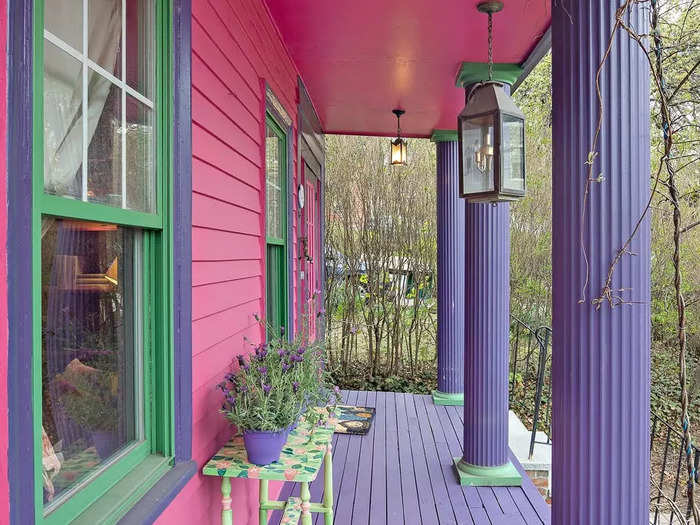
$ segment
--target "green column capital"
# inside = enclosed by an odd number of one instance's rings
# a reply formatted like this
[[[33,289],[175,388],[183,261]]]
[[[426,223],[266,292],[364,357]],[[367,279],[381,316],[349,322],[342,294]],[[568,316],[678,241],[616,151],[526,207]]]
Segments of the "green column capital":
[[[488,80],[488,64],[479,62],[463,62],[456,77],[456,83],[457,87],[465,87],[472,84]],[[497,63],[493,65],[493,80],[504,83],[509,85],[513,85],[523,72],[523,68],[519,64]]]
[[[457,130],[434,129],[430,140],[435,143],[442,142],[456,142],[458,139]]]

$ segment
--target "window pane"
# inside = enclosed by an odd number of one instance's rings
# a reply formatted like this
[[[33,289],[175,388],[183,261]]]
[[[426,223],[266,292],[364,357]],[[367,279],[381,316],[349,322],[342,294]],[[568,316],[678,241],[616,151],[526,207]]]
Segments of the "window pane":
[[[494,120],[492,116],[484,116],[462,121],[462,156],[464,164],[463,169],[463,189],[466,194],[474,194],[494,190],[494,126]]]
[[[122,90],[97,72],[90,70],[90,89],[88,95],[88,102],[90,107],[88,130],[91,134],[91,138],[88,150],[88,201],[120,207],[122,203],[121,142],[121,94]]]
[[[121,78],[121,49],[122,23],[121,0],[89,0],[88,5],[88,57],[117,78]]]
[[[282,193],[283,183],[283,168],[280,164],[281,146],[281,139],[268,126],[266,141],[266,206],[267,228],[267,236],[278,239],[284,239],[283,224],[283,197]]]
[[[503,172],[503,188],[521,191],[525,190],[524,168],[525,154],[524,122],[522,119],[508,115],[503,115],[503,138],[502,142]]]
[[[126,0],[126,76],[127,84],[149,99],[153,99],[153,75],[154,69],[153,64],[155,16],[153,0]]]
[[[82,190],[83,131],[82,122],[82,67],[81,63],[59,48],[45,40],[44,49],[44,186],[47,193],[77,198],[81,198]]]
[[[126,131],[126,188],[127,192],[126,207],[135,210],[156,213],[156,177],[154,157],[153,111],[133,97],[126,95],[126,118],[127,122]]]
[[[83,19],[82,12],[83,3],[82,0],[44,0],[44,6],[45,20],[44,24],[46,29],[79,52],[83,52],[82,40],[83,32],[82,23]]]
[[[142,439],[142,417],[136,407],[142,406],[139,372],[142,361],[140,346],[141,335],[135,327],[138,318],[140,265],[136,256],[140,238],[139,231],[100,223],[44,218],[42,224],[42,400],[44,503],[50,504],[79,483],[130,442]]]

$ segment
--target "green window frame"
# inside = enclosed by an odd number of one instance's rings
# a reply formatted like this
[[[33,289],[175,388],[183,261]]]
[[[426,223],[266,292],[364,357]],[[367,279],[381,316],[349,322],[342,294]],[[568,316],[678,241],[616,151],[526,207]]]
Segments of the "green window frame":
[[[37,523],[51,524],[78,523],[115,523],[173,466],[174,446],[173,294],[172,185],[172,0],[155,0],[155,45],[153,63],[155,82],[152,91],[155,136],[154,155],[156,177],[155,192],[156,212],[150,213],[77,200],[44,193],[44,117],[43,88],[44,64],[44,0],[34,0],[33,136],[32,255],[32,287],[33,331],[32,374],[35,469],[35,514]],[[91,221],[138,228],[141,232],[140,252],[142,273],[140,294],[143,362],[139,364],[142,370],[143,414],[143,440],[133,442],[71,490],[68,498],[46,513],[43,498],[42,457],[42,281],[41,238],[42,220],[44,216]]]
[[[288,313],[287,304],[288,300],[287,223],[287,180],[288,176],[287,157],[287,134],[268,110],[266,116],[266,137],[275,138],[277,142],[278,154],[276,159],[272,159],[266,149],[265,185],[266,193],[266,308],[268,336],[277,336],[281,334],[282,328],[286,328],[288,323]],[[278,219],[273,229],[270,223],[271,211],[270,190],[271,186],[279,191],[279,199],[276,212],[271,214]],[[279,188],[275,187],[273,182],[269,181],[269,162],[276,160],[279,173]]]

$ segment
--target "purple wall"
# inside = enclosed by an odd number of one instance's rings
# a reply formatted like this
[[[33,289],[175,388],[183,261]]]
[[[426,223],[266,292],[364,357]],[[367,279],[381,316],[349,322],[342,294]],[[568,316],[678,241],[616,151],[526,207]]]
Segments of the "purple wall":
[[[458,182],[459,173],[458,156],[458,144],[456,140],[437,142],[437,262],[438,271],[437,294],[438,298],[437,337],[438,371],[438,391],[445,393],[462,393],[464,388],[464,256],[465,200],[459,197]]]
[[[482,203],[466,205],[465,260],[465,322],[464,377],[465,381],[464,402],[464,444],[463,461],[472,465],[485,466],[498,466],[508,463],[508,388],[510,264],[510,252],[509,203]]]
[[[564,0],[553,8],[553,334],[553,463],[552,482],[556,494],[553,500],[552,522],[565,524],[612,523],[628,524],[647,523],[649,517],[650,273],[650,228],[645,220],[630,248],[636,256],[624,256],[615,273],[612,289],[626,289],[619,295],[633,303],[612,308],[607,302],[597,311],[591,302],[602,290],[611,260],[630,234],[649,197],[650,166],[649,135],[649,71],[643,55],[625,33],[617,35],[600,83],[605,111],[593,176],[604,175],[604,182],[592,184],[583,222],[583,244],[588,258],[590,283],[583,303],[579,303],[588,271],[579,241],[588,152],[596,121],[595,73],[614,22],[618,0]],[[639,33],[647,33],[647,22],[643,13],[649,7],[633,7],[629,22]]]

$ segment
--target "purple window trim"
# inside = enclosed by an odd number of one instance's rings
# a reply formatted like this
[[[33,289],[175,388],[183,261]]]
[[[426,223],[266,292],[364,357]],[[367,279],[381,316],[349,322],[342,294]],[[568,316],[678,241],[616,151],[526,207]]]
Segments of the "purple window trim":
[[[33,347],[31,294],[25,292],[32,282],[32,267],[25,262],[32,259],[31,227],[32,221],[33,66],[33,2],[28,0],[8,0],[8,78],[7,151],[8,233],[7,250],[8,272],[8,403],[9,419],[8,474],[10,489],[10,524],[34,523],[34,468],[31,352]],[[192,428],[191,295],[191,61],[191,0],[173,0],[173,111],[174,129],[173,183],[174,329],[175,463],[188,463],[191,458]],[[184,485],[181,475],[168,492],[171,500]],[[162,483],[151,489],[164,491]],[[150,490],[143,499],[147,502]]]
[[[8,92],[7,115],[7,189],[8,209],[7,236],[8,292],[8,410],[9,414],[8,465],[8,476],[10,495],[10,522],[14,524],[34,523],[34,468],[32,394],[32,294],[26,292],[32,281],[32,266],[25,263],[32,260],[31,230],[32,226],[32,182],[33,34],[33,2],[26,0],[8,0],[8,43],[7,72]]]
[[[190,461],[192,453],[192,246],[192,129],[191,106],[191,0],[173,0],[173,119],[174,123],[173,142],[173,208],[174,309],[175,431],[175,463]]]

